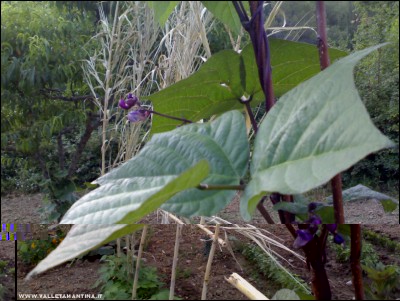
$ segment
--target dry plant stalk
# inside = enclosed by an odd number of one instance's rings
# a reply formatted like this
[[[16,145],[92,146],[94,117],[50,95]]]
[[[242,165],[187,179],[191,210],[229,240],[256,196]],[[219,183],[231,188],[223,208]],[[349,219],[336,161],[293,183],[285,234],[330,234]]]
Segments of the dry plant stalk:
[[[266,296],[259,291],[247,281],[239,275],[236,273],[232,273],[230,277],[229,278],[225,278],[228,282],[241,292],[247,297],[251,300],[269,300]]]
[[[124,161],[132,156],[139,143],[139,130],[141,125],[130,125],[125,130],[124,117],[117,108],[118,99],[124,97],[127,93],[132,91],[132,87],[136,87],[135,91],[138,90],[143,80],[147,78],[152,72],[147,70],[146,62],[151,61],[149,57],[159,33],[159,29],[148,7],[142,2],[136,1],[134,2],[117,2],[115,7],[114,20],[111,25],[100,4],[99,7],[101,25],[100,30],[93,38],[100,42],[101,48],[90,54],[90,59],[84,61],[83,65],[85,80],[95,98],[95,103],[99,109],[103,121],[101,135],[102,139],[101,156],[101,175],[105,173],[108,168],[113,167],[120,161]],[[121,143],[118,154],[114,155],[109,152],[109,164],[106,163],[106,153],[109,149],[110,143],[116,139]],[[116,116],[115,127],[110,127],[109,120]],[[121,134],[119,124],[123,124]],[[113,163],[112,155],[116,158]]]
[[[178,224],[177,223],[176,235],[174,251],[173,262],[171,277],[170,291],[169,296],[169,300],[174,300],[174,292],[176,276],[176,271],[178,259],[179,247],[181,234],[182,226],[184,225]]]
[[[137,289],[139,274],[140,264],[143,251],[143,247],[144,245],[147,232],[148,225],[144,225],[142,232],[138,254],[136,264],[134,279],[132,290],[132,300],[135,300],[136,298]]]
[[[213,232],[209,230],[209,229],[204,226],[200,224],[196,224],[196,226],[205,232],[210,238],[215,239],[216,234],[212,233]],[[225,247],[226,243],[223,239],[219,238],[217,238],[219,244],[223,247]],[[219,224],[216,225],[219,227]]]
[[[119,238],[118,237],[116,242],[117,244],[117,257],[121,257],[121,239]]]
[[[167,51],[157,58],[159,67],[157,73],[159,80],[158,84],[161,90],[189,76],[198,69],[203,62],[202,57],[209,58],[211,53],[206,34],[210,28],[212,18],[211,14],[207,11],[201,3],[197,1],[183,1],[170,16],[164,28],[164,36],[160,43],[160,53],[163,46]]]
[[[220,224],[217,224],[215,228],[215,232],[213,241],[208,259],[208,260],[205,273],[203,285],[201,300],[206,300],[207,291],[210,278],[211,267],[215,251],[218,239]]]

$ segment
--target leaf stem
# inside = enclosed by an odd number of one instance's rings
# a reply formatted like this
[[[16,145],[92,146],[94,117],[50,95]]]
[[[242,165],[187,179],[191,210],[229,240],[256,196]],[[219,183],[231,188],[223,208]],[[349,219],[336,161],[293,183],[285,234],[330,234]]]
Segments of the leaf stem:
[[[264,218],[269,224],[275,224],[274,220],[272,218],[268,212],[263,205],[263,201],[267,198],[266,197],[265,195],[257,205],[257,208]]]
[[[175,120],[181,121],[185,123],[193,123],[193,122],[187,119],[176,117],[160,113],[152,110],[144,109],[146,111],[150,113],[151,113],[167,118]]]
[[[255,135],[256,134],[258,130],[258,126],[253,113],[250,105],[250,101],[246,101],[248,102],[244,102],[244,104],[250,118]]]
[[[201,190],[244,190],[246,186],[244,185],[211,185],[203,183],[200,183],[197,188]]]

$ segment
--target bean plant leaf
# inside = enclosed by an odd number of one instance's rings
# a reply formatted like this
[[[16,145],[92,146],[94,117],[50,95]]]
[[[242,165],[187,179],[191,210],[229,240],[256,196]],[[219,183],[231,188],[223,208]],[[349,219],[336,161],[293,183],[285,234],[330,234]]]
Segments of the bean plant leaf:
[[[305,43],[295,42],[277,39],[269,39],[271,57],[272,73],[274,92],[275,96],[279,97],[292,89],[302,82],[307,80],[320,72],[320,65],[317,48],[315,45]],[[334,48],[329,48],[329,55],[331,63],[333,63],[339,59],[345,57],[348,53]]]
[[[250,215],[254,210],[261,196],[267,192],[278,192],[284,194],[297,194],[305,192],[326,182],[341,171],[345,170],[369,154],[387,147],[394,147],[393,143],[374,126],[360,98],[354,83],[353,70],[358,61],[368,54],[385,44],[381,44],[354,53],[335,63],[309,80],[301,84],[283,96],[268,114],[260,126],[255,142],[251,168],[252,179],[245,189],[241,202],[241,214],[246,220],[250,219]]]
[[[189,137],[193,135],[198,138],[196,142],[190,143],[190,152],[194,153],[198,152],[200,157],[205,157],[208,161],[211,167],[210,174],[203,182],[211,185],[239,185],[241,179],[245,174],[248,169],[249,151],[249,147],[246,132],[244,116],[239,111],[231,111],[224,114],[209,124],[194,124],[189,126],[185,126],[175,130],[178,139],[185,141]],[[179,215],[188,216],[210,216],[215,214],[225,207],[234,197],[237,191],[231,190],[219,190],[203,191],[193,188],[177,194],[168,201],[162,205],[163,209],[174,212]]]
[[[259,81],[258,71],[254,56],[254,52],[251,43],[239,54],[232,50],[224,50],[214,55],[195,73],[188,78],[147,97],[153,104],[156,111],[169,115],[194,121],[209,117],[215,114],[220,114],[230,110],[244,108],[239,101],[243,95],[247,99],[252,98],[251,105],[254,106],[265,100]],[[316,47],[309,44],[272,39],[270,43],[273,74],[273,81],[276,97],[288,91],[303,81],[311,77],[319,72],[319,64]],[[173,129],[181,124],[181,122],[154,115],[153,118],[152,133],[167,131]],[[330,49],[332,61],[347,54],[346,52]]]
[[[216,18],[226,25],[232,30],[234,34],[239,35],[242,26],[238,15],[233,4],[233,2],[229,1],[202,1],[203,4],[214,16]],[[243,2],[247,6],[248,8],[248,4]]]
[[[289,212],[296,215],[304,215],[308,213],[308,205],[306,204],[301,204],[293,202],[294,203],[288,202],[280,202],[276,204],[273,207],[274,210],[281,210]]]
[[[166,146],[165,138],[151,144],[143,152],[120,167],[97,180],[101,186],[84,196],[73,205],[64,216],[61,223],[72,224],[100,224],[133,223],[155,210],[164,202],[180,191],[197,186],[209,173],[209,167],[206,160],[202,160],[193,166],[188,168],[189,160],[175,166],[171,164],[176,163],[179,154],[174,154],[174,148]],[[166,160],[171,159],[171,162],[159,160],[157,155]],[[181,169],[186,169],[181,173]]]
[[[163,27],[168,19],[168,18],[174,9],[179,3],[179,1],[147,1],[148,6],[154,11],[154,15],[156,20],[157,20],[161,27]]]
[[[381,202],[385,212],[391,212],[396,209],[399,203],[396,199],[385,194],[375,191],[363,185],[360,184],[353,187],[347,189],[342,192],[343,196],[343,201],[351,201],[363,199],[375,199]],[[330,203],[334,202],[332,196],[325,198]]]
[[[199,213],[212,214],[221,209],[229,202],[229,197],[235,192],[229,191],[203,191],[196,188],[202,181],[208,184],[227,184],[238,185],[246,170],[249,155],[249,151],[243,116],[237,111],[232,111],[225,114],[208,124],[195,124],[187,125],[170,132],[154,135],[140,153],[120,167],[94,181],[101,186],[83,197],[73,205],[63,218],[62,223],[73,224],[100,224],[133,223],[160,207],[165,201],[170,200],[163,208],[176,212],[182,215],[194,215]],[[172,197],[176,194],[187,189],[188,191]]]
[[[28,279],[37,274],[45,271],[58,265],[84,254],[124,235],[129,234],[143,227],[143,224],[132,224],[128,225],[120,224],[118,225],[74,225],[70,230],[65,238],[56,249],[52,252],[33,269],[26,277]]]

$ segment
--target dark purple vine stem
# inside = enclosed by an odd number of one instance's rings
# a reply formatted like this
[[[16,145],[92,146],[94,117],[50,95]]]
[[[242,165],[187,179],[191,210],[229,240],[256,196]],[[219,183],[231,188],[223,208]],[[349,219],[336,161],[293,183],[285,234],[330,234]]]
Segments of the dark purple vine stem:
[[[241,1],[233,1],[233,4],[236,10],[242,25],[249,34],[251,39],[255,55],[261,87],[262,87],[265,97],[265,105],[266,113],[271,109],[275,102],[272,80],[272,72],[270,60],[270,52],[268,40],[264,27],[263,1],[249,1],[252,18],[250,20]],[[284,214],[280,213],[280,219],[282,223],[290,223],[295,220],[293,214]],[[252,121],[252,125],[255,132],[257,131],[257,126],[249,104],[246,108]],[[281,196],[278,192],[271,195],[271,201],[276,202],[281,200]],[[260,211],[262,205],[261,201],[257,207]],[[267,222],[271,222],[271,218],[268,218]]]
[[[317,1],[316,4],[317,28],[318,38],[318,43],[319,57],[321,70],[323,70],[329,66],[330,64],[327,41],[326,20],[326,13],[324,1]],[[342,175],[338,174],[331,179],[331,183],[333,198],[333,205],[334,209],[335,223],[340,224],[345,224],[343,205],[342,192],[342,183],[341,176]]]
[[[355,300],[365,300],[363,285],[362,268],[360,262],[362,248],[362,244],[361,225],[359,224],[351,224],[351,254],[350,258],[352,274],[352,281],[354,286],[355,292]]]

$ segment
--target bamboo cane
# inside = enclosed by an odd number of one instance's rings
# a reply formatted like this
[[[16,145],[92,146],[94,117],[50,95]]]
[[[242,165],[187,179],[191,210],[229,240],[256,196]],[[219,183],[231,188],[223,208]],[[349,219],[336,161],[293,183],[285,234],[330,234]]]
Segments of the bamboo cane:
[[[217,224],[215,230],[214,238],[213,241],[208,259],[204,278],[203,285],[201,300],[206,300],[207,291],[208,287],[211,269],[212,262],[214,255],[216,247],[216,244],[218,240],[219,230],[220,228],[220,224]]]
[[[214,239],[216,234],[212,233],[212,231],[211,231],[204,226],[199,224],[196,224],[196,226],[203,230],[205,232],[206,232],[209,237]],[[217,239],[219,244],[223,247],[227,246],[226,245],[226,243],[223,239],[219,238]],[[219,228],[219,224],[215,225]]]
[[[117,257],[121,257],[121,242],[120,238],[117,238]]]
[[[148,225],[144,225],[142,232],[142,234],[139,249],[137,259],[135,272],[133,285],[132,292],[132,300],[135,300],[136,298],[137,287],[139,275],[140,263],[143,251],[143,245],[144,245],[147,232]]]
[[[174,298],[174,292],[176,276],[176,271],[178,259],[179,248],[181,231],[182,230],[182,226],[181,224],[177,224],[176,235],[174,252],[173,263],[171,277],[170,291],[169,296],[169,300],[173,300]]]
[[[214,238],[214,234],[208,229],[203,225],[201,224],[196,224],[197,228],[198,227],[205,232],[206,232],[207,235],[211,237],[209,238]],[[172,214],[170,213],[168,213],[168,216],[172,219],[177,223],[180,224],[184,224],[181,220]],[[223,239],[219,238],[218,237],[218,241],[221,246],[224,247],[226,246],[226,242]]]
[[[269,300],[266,296],[259,291],[247,281],[239,275],[236,273],[232,273],[230,277],[229,278],[225,278],[228,282],[245,295],[251,300]]]

